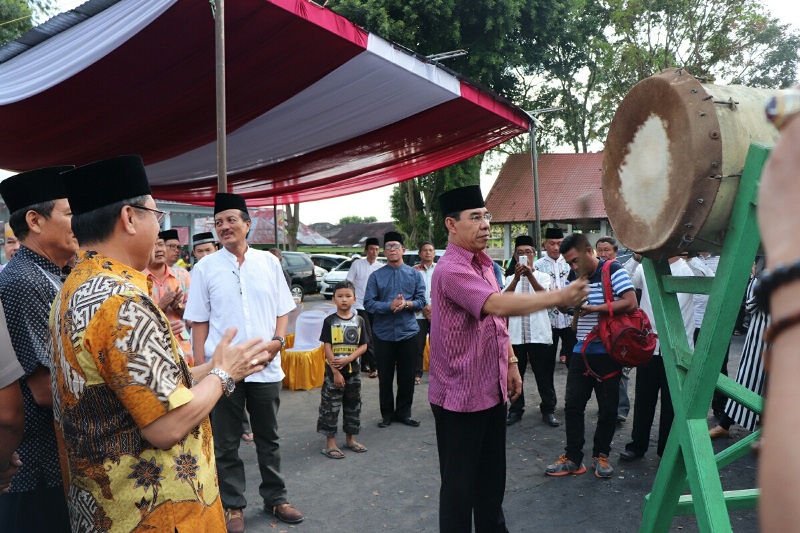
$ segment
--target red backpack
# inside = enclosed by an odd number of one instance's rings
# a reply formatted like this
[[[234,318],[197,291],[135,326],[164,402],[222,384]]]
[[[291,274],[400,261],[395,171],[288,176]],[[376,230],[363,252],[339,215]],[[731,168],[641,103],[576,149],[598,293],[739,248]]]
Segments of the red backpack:
[[[589,366],[585,352],[589,343],[599,337],[607,353],[611,355],[612,359],[624,367],[634,367],[646,364],[652,359],[656,347],[658,336],[653,330],[647,314],[639,307],[634,311],[630,313],[614,315],[611,306],[613,295],[610,278],[611,261],[606,261],[602,267],[601,274],[604,296],[609,312],[599,316],[598,323],[586,337],[581,351],[587,371],[585,375],[590,376],[600,381],[608,379],[619,373],[620,369],[603,376],[598,375]]]

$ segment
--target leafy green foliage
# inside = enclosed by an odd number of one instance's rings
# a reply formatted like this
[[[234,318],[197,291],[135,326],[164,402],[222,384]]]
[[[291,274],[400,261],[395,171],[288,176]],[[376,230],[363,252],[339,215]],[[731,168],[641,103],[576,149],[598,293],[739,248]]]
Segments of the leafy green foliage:
[[[522,105],[528,109],[563,106],[565,110],[547,120],[539,131],[539,149],[567,145],[577,152],[601,149],[611,120],[619,103],[635,83],[667,67],[682,67],[692,74],[718,83],[734,83],[767,88],[784,88],[794,84],[799,60],[800,36],[768,14],[760,0],[572,0],[563,18],[563,25],[553,38],[535,50],[529,50],[528,62],[538,66],[525,72],[537,75],[538,84],[530,83]],[[508,151],[523,151],[521,143],[504,147]],[[545,59],[541,72],[536,61],[542,55]]]
[[[518,99],[523,92],[517,67],[536,68],[527,58],[526,51],[551,38],[552,21],[562,13],[567,0],[329,0],[328,7],[372,32],[425,56],[464,48],[469,55],[446,60],[446,66],[486,86],[508,99]],[[411,246],[430,239],[438,248],[445,245],[447,237],[438,208],[437,198],[444,191],[467,184],[479,184],[482,155],[459,164],[403,183],[395,187],[391,199],[391,211],[397,227],[407,235]]]
[[[372,223],[377,222],[377,217],[373,216],[362,217],[358,216],[347,216],[340,218],[339,223],[340,225],[351,224],[368,223]]]
[[[0,0],[0,45],[4,44],[17,38],[31,29],[35,25],[45,20],[54,13],[54,0]]]

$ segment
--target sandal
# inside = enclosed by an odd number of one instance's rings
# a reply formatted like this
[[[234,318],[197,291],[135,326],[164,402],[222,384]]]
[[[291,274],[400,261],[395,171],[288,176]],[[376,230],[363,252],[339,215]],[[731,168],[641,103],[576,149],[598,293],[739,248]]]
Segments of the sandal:
[[[322,449],[321,453],[327,457],[331,459],[342,459],[346,456],[337,448],[330,448],[328,449]]]
[[[356,453],[364,453],[368,451],[368,449],[362,444],[355,442],[357,443],[355,443],[351,445],[347,444],[346,443],[344,447]]]
[[[368,377],[371,378],[376,378],[378,374],[377,375],[377,371],[374,371],[370,372]]]
[[[421,379],[420,377],[416,377],[415,380],[415,385],[420,385],[421,383]]]
[[[248,433],[243,433],[241,438],[242,438],[243,441],[248,442],[253,442],[254,438],[254,436],[252,432]]]

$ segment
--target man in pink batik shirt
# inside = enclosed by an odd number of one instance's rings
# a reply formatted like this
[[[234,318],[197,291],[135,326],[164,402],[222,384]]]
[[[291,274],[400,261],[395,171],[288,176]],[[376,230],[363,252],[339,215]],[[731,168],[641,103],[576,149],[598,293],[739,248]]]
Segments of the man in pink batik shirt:
[[[500,293],[494,274],[492,261],[484,251],[489,237],[491,215],[487,212],[479,186],[468,186],[443,193],[439,198],[440,209],[445,219],[449,243],[433,274],[431,292],[432,306],[429,399],[435,420],[441,479],[439,524],[441,533],[470,531],[474,520],[475,532],[507,532],[502,507],[505,485],[506,400],[515,398],[521,393],[521,380],[503,317],[523,315],[554,306],[575,306],[589,295],[584,281],[575,282],[562,291],[526,294]]]

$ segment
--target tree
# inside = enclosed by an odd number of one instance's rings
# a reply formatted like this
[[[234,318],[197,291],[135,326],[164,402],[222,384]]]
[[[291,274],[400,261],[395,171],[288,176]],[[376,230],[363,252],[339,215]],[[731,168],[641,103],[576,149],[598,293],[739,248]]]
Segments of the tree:
[[[288,249],[292,251],[296,251],[298,242],[297,235],[300,225],[300,206],[299,202],[294,204],[286,204],[285,207],[286,216],[285,217],[287,229],[286,229],[288,241]]]
[[[27,1],[19,0],[0,0],[0,45],[4,44],[17,38],[28,31],[33,28],[34,24],[45,18],[53,13],[53,0],[31,0]]]
[[[426,55],[464,48],[469,55],[447,61],[448,67],[471,78],[510,99],[516,98],[521,94],[519,77],[512,68],[524,63],[524,49],[549,39],[554,20],[567,0],[487,0],[466,2],[457,0],[330,0],[328,6],[352,21],[387,39]],[[392,197],[392,215],[397,226],[408,235],[410,244],[430,239],[439,247],[443,246],[446,238],[436,202],[439,194],[454,187],[479,183],[482,155],[451,167],[405,182],[394,189]]]
[[[569,145],[576,152],[599,148],[605,140],[609,124],[620,102],[635,83],[667,67],[683,67],[692,74],[723,83],[735,83],[759,87],[784,88],[793,84],[797,68],[800,36],[768,15],[760,0],[656,0],[645,2],[638,0],[571,0],[571,7],[563,17],[564,25],[553,39],[543,44],[543,50],[529,50],[527,76],[540,72],[538,85],[531,84],[524,105],[535,108],[562,106],[566,108],[555,120],[547,120],[539,132],[540,146]],[[546,57],[542,73],[540,55]]]
[[[372,223],[377,222],[377,217],[373,216],[361,217],[356,215],[339,218],[339,225],[353,224]]]

